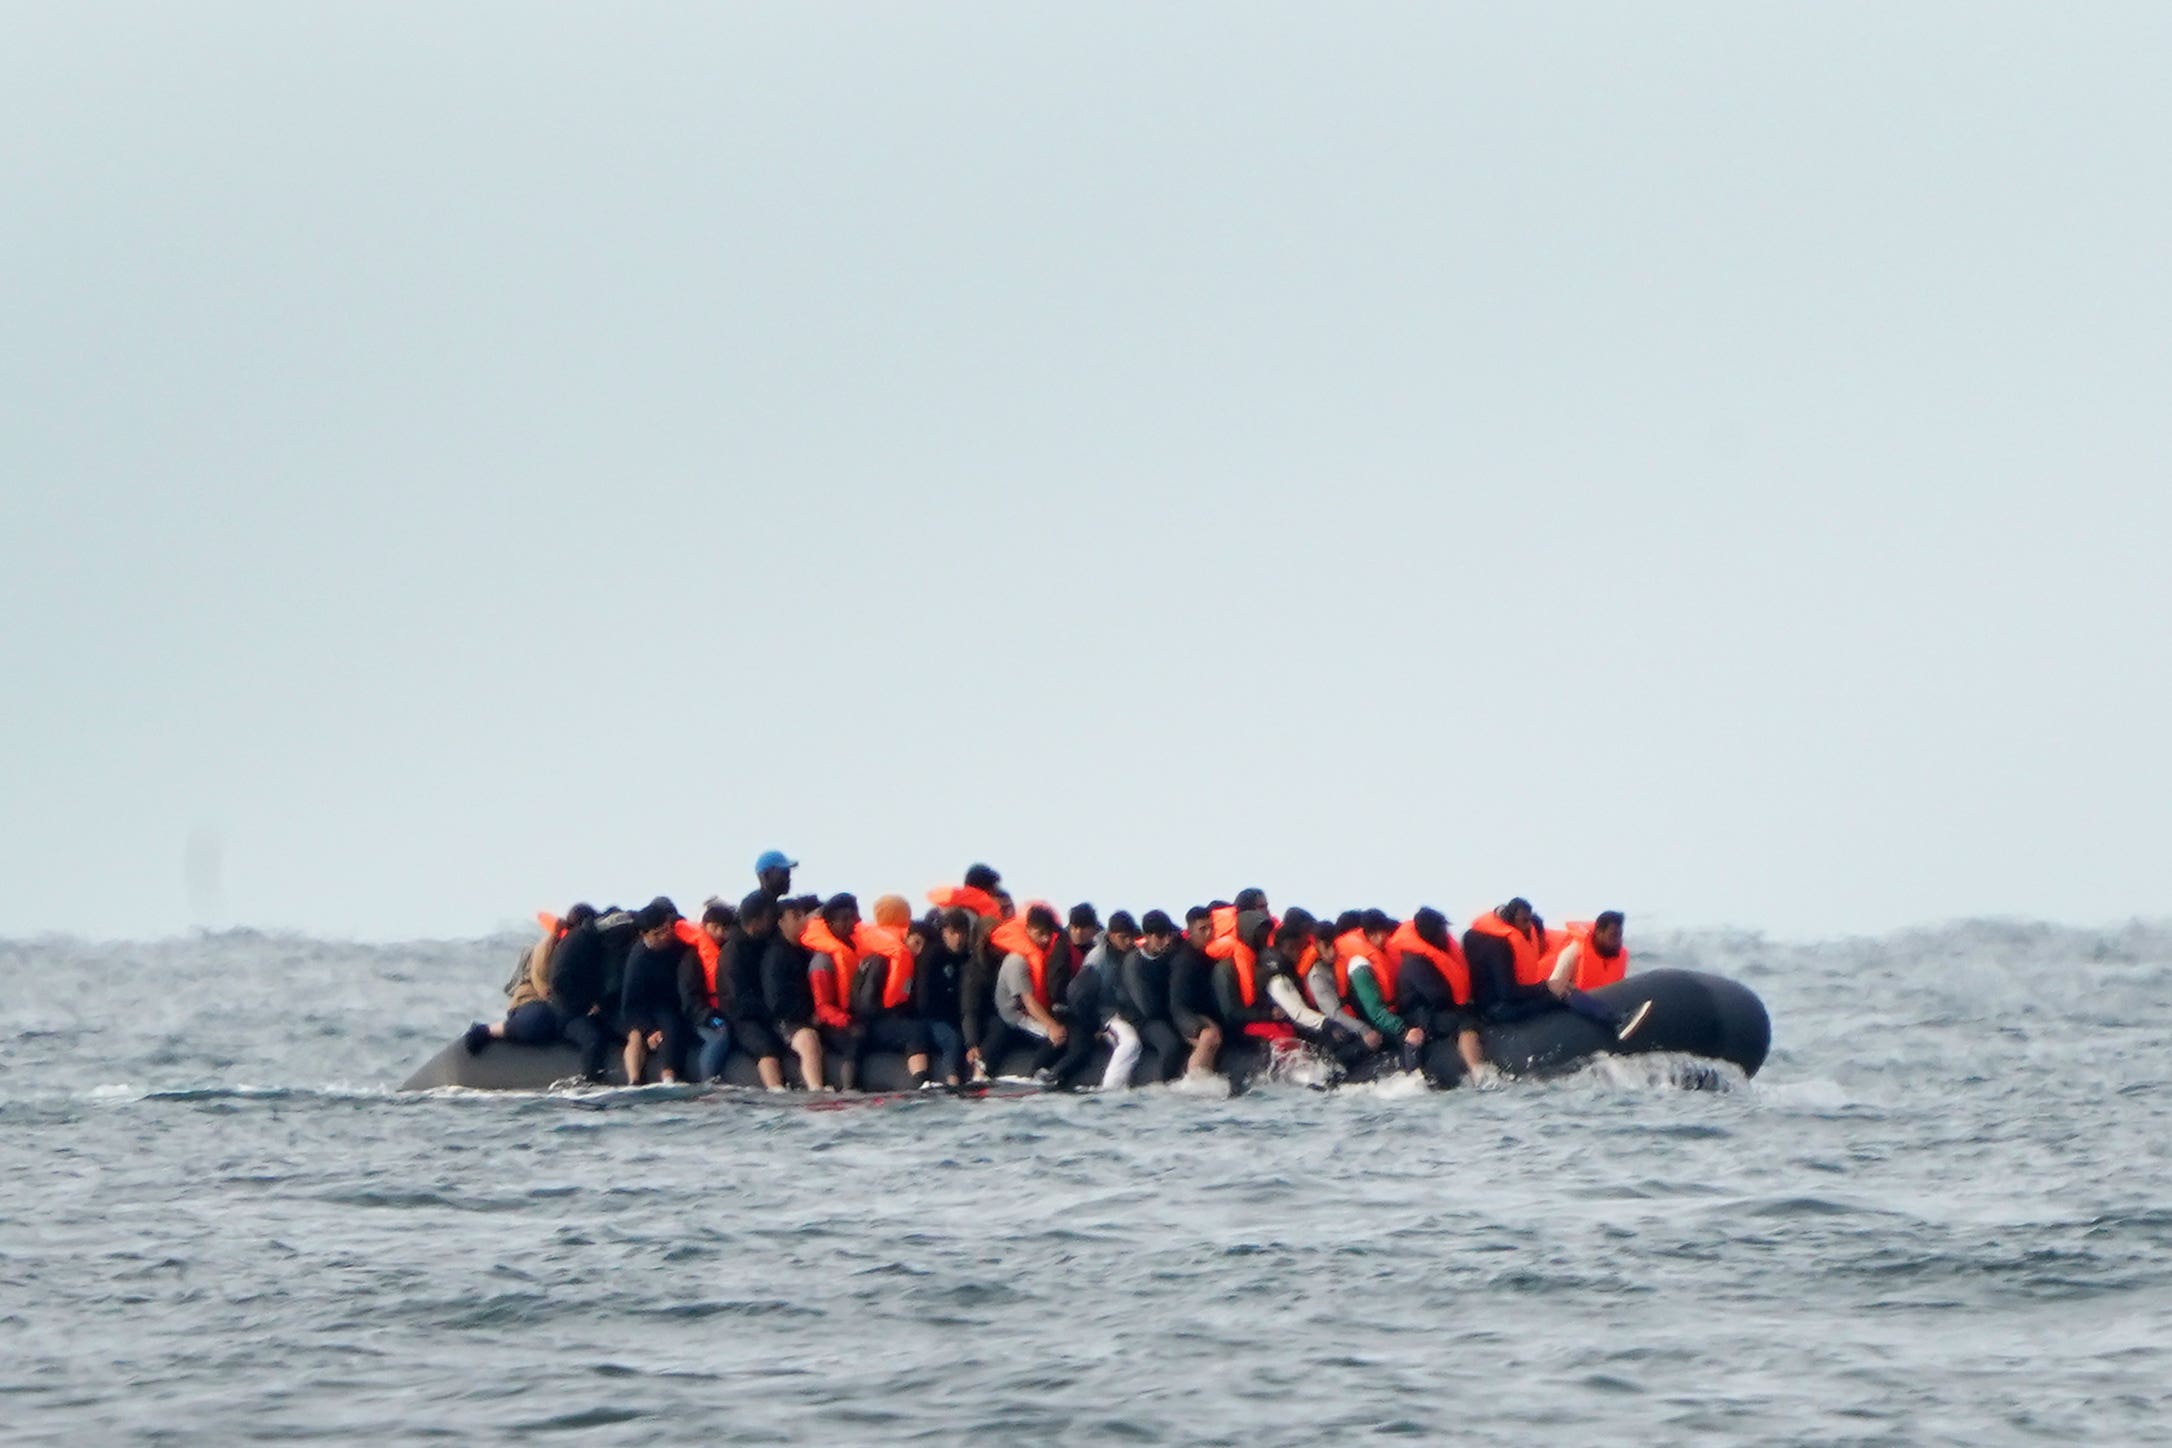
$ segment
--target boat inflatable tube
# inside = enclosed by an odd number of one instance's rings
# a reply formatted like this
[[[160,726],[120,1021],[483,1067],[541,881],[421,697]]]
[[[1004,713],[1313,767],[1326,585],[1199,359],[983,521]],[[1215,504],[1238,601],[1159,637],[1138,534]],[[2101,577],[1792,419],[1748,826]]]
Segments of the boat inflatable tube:
[[[1631,1040],[1618,1043],[1607,1029],[1565,1008],[1545,1009],[1531,1017],[1481,1030],[1486,1058],[1511,1075],[1540,1077],[1568,1072],[1593,1056],[1670,1053],[1729,1063],[1754,1077],[1770,1047],[1770,1018],[1757,994],[1730,979],[1684,970],[1660,969],[1637,974],[1591,993],[1622,1013],[1650,1001],[1652,1013]],[[484,1090],[542,1091],[578,1078],[579,1052],[565,1043],[540,1046],[494,1041],[474,1055],[457,1038],[414,1072],[400,1089],[418,1091],[455,1087]],[[868,1091],[904,1091],[913,1085],[901,1054],[873,1051],[862,1059],[859,1086]],[[1241,1040],[1224,1049],[1221,1068],[1238,1088],[1266,1067],[1266,1049]],[[1465,1071],[1452,1039],[1428,1044],[1427,1075],[1443,1086],[1459,1083]],[[759,1086],[754,1059],[736,1050],[727,1058],[724,1083],[747,1087]],[[1384,1052],[1359,1065],[1347,1079],[1364,1080],[1395,1071],[1396,1055]],[[1160,1080],[1169,1072],[1148,1051],[1135,1072],[1134,1085]],[[1022,1076],[1031,1069],[1032,1047],[1020,1047],[996,1074]],[[620,1050],[609,1049],[606,1060],[609,1084],[625,1086]],[[1101,1046],[1079,1079],[1098,1082],[1109,1053]],[[785,1053],[787,1081],[801,1085],[796,1057]],[[651,1059],[647,1080],[656,1080],[656,1062]]]

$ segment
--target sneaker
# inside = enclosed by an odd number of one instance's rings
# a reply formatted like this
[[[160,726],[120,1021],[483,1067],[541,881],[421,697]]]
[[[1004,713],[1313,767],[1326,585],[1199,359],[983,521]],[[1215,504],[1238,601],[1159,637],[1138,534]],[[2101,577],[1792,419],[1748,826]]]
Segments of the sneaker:
[[[479,1055],[492,1038],[488,1025],[482,1022],[474,1022],[466,1031],[463,1038],[463,1043],[467,1052],[471,1055]]]
[[[1645,1001],[1637,1006],[1617,1030],[1617,1041],[1626,1041],[1639,1030],[1650,1014],[1653,1004],[1649,1001]]]
[[[1045,1086],[1053,1085],[1056,1081],[1056,1074],[1052,1067],[1043,1067],[1034,1071],[1031,1079],[1034,1083]]]

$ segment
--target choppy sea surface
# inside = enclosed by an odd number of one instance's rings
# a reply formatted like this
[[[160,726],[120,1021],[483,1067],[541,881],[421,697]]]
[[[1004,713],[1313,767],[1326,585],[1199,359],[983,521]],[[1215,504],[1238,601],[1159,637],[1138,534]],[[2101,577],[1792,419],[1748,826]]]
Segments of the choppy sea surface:
[[[1381,1437],[1473,1443],[1746,1441],[1916,1444],[2165,1441],[2172,1398],[2172,925],[2090,932],[1999,922],[1805,946],[1719,933],[1641,941],[1638,959],[1733,974],[1761,991],[1775,1019],[1775,1050],[1763,1075],[1718,1091],[1680,1091],[1647,1062],[1486,1093],[1272,1088],[1221,1101],[1171,1092],[819,1106],[746,1094],[398,1095],[406,1072],[497,1001],[513,939],[372,946],[240,932],[140,945],[0,941],[0,1436],[10,1441],[1074,1442],[1276,1444]]]

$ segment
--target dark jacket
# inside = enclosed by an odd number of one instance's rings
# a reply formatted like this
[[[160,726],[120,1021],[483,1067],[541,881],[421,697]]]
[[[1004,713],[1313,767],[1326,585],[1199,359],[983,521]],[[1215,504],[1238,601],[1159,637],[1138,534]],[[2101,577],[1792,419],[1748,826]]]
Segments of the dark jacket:
[[[681,1012],[680,976],[683,959],[694,954],[692,947],[674,939],[662,949],[652,949],[644,943],[637,943],[627,957],[619,1002],[619,1021],[629,1026],[637,1022],[658,1023]]]
[[[916,964],[914,985],[915,1005],[919,1018],[959,1027],[961,1022],[961,999],[971,959],[971,950],[954,952],[945,947],[939,933],[927,945]]]
[[[625,957],[638,937],[628,913],[615,911],[581,924],[556,943],[551,955],[550,1002],[561,1015],[568,1018],[584,1016],[600,1005],[608,1012],[618,1008]]]
[[[813,953],[778,931],[773,934],[762,963],[762,993],[771,1018],[779,1027],[813,1024],[815,1016],[815,1004],[808,972]]]
[[[968,1049],[977,1049],[980,1044],[983,1025],[992,1014],[995,983],[1001,967],[1004,952],[987,941],[994,922],[983,919],[976,923],[967,962],[961,976],[960,1031]]]
[[[1141,947],[1126,953],[1119,969],[1115,1003],[1116,1013],[1137,1027],[1149,1020],[1168,1018],[1170,967],[1175,955],[1174,948],[1157,957],[1148,956]]]
[[[1213,988],[1214,961],[1188,939],[1178,941],[1169,954],[1168,997],[1170,1019],[1175,1020],[1180,1012],[1188,1012],[1216,1020],[1220,1020],[1220,1007]]]
[[[1508,941],[1472,928],[1464,933],[1462,941],[1471,981],[1472,1008],[1482,1015],[1516,1003],[1549,999],[1550,995],[1543,983],[1527,986],[1516,982],[1514,948]]]
[[[767,1026],[772,1022],[764,991],[762,968],[765,955],[776,933],[774,929],[762,937],[755,937],[735,926],[724,944],[719,970],[720,989],[725,998],[723,1006],[727,1019],[733,1021],[750,1021]]]

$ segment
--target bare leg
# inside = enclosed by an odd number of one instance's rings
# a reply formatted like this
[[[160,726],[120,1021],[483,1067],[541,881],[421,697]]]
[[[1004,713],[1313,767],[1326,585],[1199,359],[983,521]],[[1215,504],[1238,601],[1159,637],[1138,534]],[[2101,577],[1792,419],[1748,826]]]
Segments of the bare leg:
[[[1457,1043],[1459,1054],[1469,1072],[1476,1075],[1486,1063],[1477,1032],[1472,1030],[1464,1030],[1458,1034]]]
[[[641,1031],[631,1031],[628,1035],[623,1056],[627,1084],[632,1087],[642,1084],[646,1053],[646,1044]]]
[[[784,1079],[781,1060],[774,1057],[765,1056],[758,1059],[757,1068],[759,1078],[764,1088],[773,1091],[780,1091],[785,1089]]]
[[[828,1089],[823,1072],[823,1058],[820,1037],[812,1027],[801,1027],[792,1037],[791,1044],[799,1058],[805,1090],[819,1091]]]
[[[1193,1048],[1187,1071],[1192,1074],[1209,1074],[1213,1072],[1222,1040],[1220,1030],[1214,1023],[1205,1023],[1193,1044]]]

